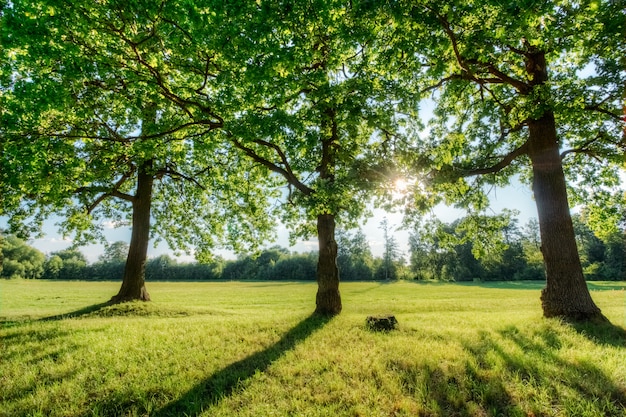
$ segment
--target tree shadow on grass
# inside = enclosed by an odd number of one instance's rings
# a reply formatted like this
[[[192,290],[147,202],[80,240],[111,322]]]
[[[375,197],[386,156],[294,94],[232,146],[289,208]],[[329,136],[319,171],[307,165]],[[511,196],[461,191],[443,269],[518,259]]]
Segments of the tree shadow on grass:
[[[617,325],[609,323],[586,323],[573,323],[572,326],[579,334],[597,344],[626,348],[626,329]]]
[[[110,306],[110,302],[106,302],[88,306],[68,313],[64,313],[56,315],[41,318],[37,321],[55,321],[84,316],[95,312],[100,310],[108,306]]]
[[[16,319],[0,319],[0,328],[9,329],[7,328],[18,327],[31,322],[37,322],[58,321],[71,318],[75,318],[87,315],[98,311],[110,305],[108,302],[87,306],[71,312],[58,314],[56,315],[38,318],[26,317],[20,317]]]
[[[519,331],[516,327],[512,326],[499,332],[503,337],[515,343],[521,352],[516,356],[501,349],[495,349],[511,370],[530,380],[539,381],[550,388],[555,395],[572,389],[576,394],[576,398],[604,408],[598,411],[597,415],[622,415],[623,411],[626,406],[626,388],[617,384],[599,367],[592,360],[582,359],[571,359],[558,353],[565,343],[561,334],[550,327],[546,328],[536,333],[537,337],[532,337]],[[614,340],[620,330],[618,327],[606,324],[605,333],[610,335],[608,340]]]
[[[549,327],[531,334],[520,331],[516,326],[510,326],[498,332],[504,341],[513,343],[516,349],[505,348],[503,343],[485,331],[482,335],[480,343],[465,343],[466,350],[472,353],[476,360],[476,368],[483,375],[488,375],[503,367],[506,375],[513,377],[512,382],[524,384],[543,391],[555,401],[559,401],[561,406],[566,412],[575,415],[583,408],[587,414],[613,416],[622,415],[626,402],[626,390],[620,386],[596,364],[589,360],[571,359],[559,352],[568,343],[560,333]],[[509,402],[506,407],[514,405],[514,409],[500,410],[515,414],[511,411],[521,412],[517,405]],[[542,409],[537,409],[529,412],[542,414]],[[589,409],[597,407],[594,411]]]
[[[285,334],[278,342],[264,350],[253,354],[218,371],[197,385],[178,399],[154,413],[153,417],[160,417],[190,415],[196,415],[209,406],[219,403],[222,399],[231,395],[240,384],[253,376],[258,372],[264,372],[287,352],[295,348],[296,346],[330,321],[333,317],[313,314],[299,323]]]
[[[551,415],[553,410],[561,410],[562,415],[601,416],[623,416],[626,408],[626,387],[618,376],[610,374],[591,358],[570,356],[569,346],[576,341],[564,323],[562,329],[557,326],[548,326],[533,330],[520,329],[515,326],[508,326],[496,332],[481,331],[478,338],[458,338],[468,357],[457,363],[453,361],[414,363],[405,359],[397,359],[388,366],[397,373],[406,394],[418,399],[424,408],[420,412],[419,416],[501,416]]]
[[[396,364],[391,366],[397,373],[403,389],[406,395],[417,399],[423,408],[417,415],[427,417],[457,416],[462,417],[485,416],[510,416],[523,415],[518,404],[509,392],[506,381],[500,378],[491,370],[486,368],[481,361],[482,354],[478,352],[480,348],[468,343],[462,342],[466,350],[471,353],[470,360],[458,363],[447,361],[437,364],[428,362],[414,366],[403,366],[399,359],[400,367]]]

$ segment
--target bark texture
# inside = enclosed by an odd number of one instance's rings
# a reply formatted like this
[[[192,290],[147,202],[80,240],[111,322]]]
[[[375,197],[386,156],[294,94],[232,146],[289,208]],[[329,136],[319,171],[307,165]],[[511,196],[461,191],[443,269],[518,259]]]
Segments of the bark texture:
[[[567,196],[566,185],[557,141],[554,117],[552,113],[546,112],[541,119],[529,122],[530,133],[529,154],[533,169],[533,190],[537,206],[543,255],[546,271],[546,287],[542,292],[541,298],[544,317],[560,317],[571,321],[606,320],[592,300],[585,281],[576,244]]]
[[[317,275],[318,291],[316,297],[316,313],[324,315],[336,315],[340,313],[342,309],[342,305],[339,290],[339,273],[337,265],[337,256],[338,248],[335,239],[335,220],[333,215],[327,214],[317,216],[317,225],[319,245],[319,255],[317,269]]]
[[[141,165],[138,171],[137,188],[132,204],[133,215],[132,216],[132,231],[127,260],[125,266],[123,281],[118,294],[111,299],[110,303],[117,303],[136,300],[146,301],[150,301],[150,297],[145,286],[145,267],[149,242],[152,195],[152,191],[154,179],[152,173],[152,161],[147,161]]]
[[[544,317],[559,317],[569,321],[607,321],[592,299],[585,281],[576,243],[567,194],[566,183],[561,160],[554,113],[546,109],[539,118],[528,121],[529,132],[528,155],[531,160],[533,172],[533,191],[537,206],[541,240],[541,248],[546,270],[546,286],[542,291],[541,299]],[[544,53],[539,52],[528,56],[527,68],[532,78],[532,85],[544,84],[548,77]]]

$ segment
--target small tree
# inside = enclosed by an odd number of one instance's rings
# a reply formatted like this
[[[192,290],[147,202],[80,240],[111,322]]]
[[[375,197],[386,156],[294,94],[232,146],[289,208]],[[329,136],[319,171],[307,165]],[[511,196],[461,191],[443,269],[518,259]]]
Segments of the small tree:
[[[383,231],[384,247],[382,263],[377,274],[382,279],[387,280],[394,280],[398,278],[397,269],[397,262],[400,257],[400,253],[396,238],[391,232],[388,220],[385,218],[380,224],[380,228]]]
[[[51,255],[46,261],[44,265],[44,273],[42,278],[47,279],[57,279],[61,278],[61,272],[63,268],[63,261],[60,256],[56,255]]]
[[[57,258],[61,260],[61,266],[58,272],[57,279],[76,280],[90,279],[87,260],[85,256],[80,250],[71,248],[56,252],[51,253],[51,259]],[[55,261],[53,262],[56,264],[59,262]]]
[[[337,262],[340,273],[343,280],[369,280],[373,279],[374,260],[366,236],[360,228],[354,234],[344,231],[338,229],[336,237],[338,248]]]
[[[122,263],[126,261],[129,249],[129,245],[123,241],[117,241],[110,244],[106,244],[103,254],[99,257],[99,261],[103,262]]]
[[[0,272],[2,277],[10,279],[22,278],[23,279],[36,279],[41,277],[44,271],[45,255],[38,250],[29,246],[22,240],[15,236],[10,235],[2,238],[0,248],[3,268]]]

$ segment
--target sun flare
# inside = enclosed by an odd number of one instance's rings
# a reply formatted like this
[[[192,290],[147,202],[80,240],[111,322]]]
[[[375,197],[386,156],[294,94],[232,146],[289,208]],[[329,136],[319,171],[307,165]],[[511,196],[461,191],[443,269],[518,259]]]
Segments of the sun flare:
[[[407,180],[403,178],[397,178],[393,183],[393,189],[395,193],[400,194],[404,194],[408,191],[409,184]]]

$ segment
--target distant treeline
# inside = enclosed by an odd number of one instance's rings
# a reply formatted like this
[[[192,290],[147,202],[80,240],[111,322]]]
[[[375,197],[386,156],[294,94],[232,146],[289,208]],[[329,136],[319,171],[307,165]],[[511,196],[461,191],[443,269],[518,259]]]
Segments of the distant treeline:
[[[514,221],[499,230],[501,235],[500,246],[496,245],[479,255],[476,240],[465,239],[461,221],[438,224],[438,233],[414,231],[411,235],[408,259],[403,257],[392,234],[386,236],[385,248],[382,258],[373,256],[364,234],[360,230],[354,233],[338,232],[337,238],[339,248],[338,263],[342,281],[353,281],[409,279],[454,281],[491,280],[544,280],[544,272],[537,221],[533,220],[520,229]],[[258,280],[316,280],[317,253],[293,253],[281,247],[272,247],[257,254],[243,255],[233,261],[217,257],[212,263],[181,263],[166,254],[148,260],[145,271],[147,281]],[[76,249],[61,250],[47,256],[14,236],[0,236],[1,255],[0,277],[7,278],[83,280],[122,280],[128,245],[123,242],[116,242],[107,247],[97,262],[89,264],[83,253]],[[624,232],[600,239],[575,215],[574,222],[581,259],[587,280],[626,280],[626,245]]]
[[[519,227],[515,218],[499,226],[495,237],[497,242],[487,239],[487,244],[481,240],[481,233],[467,233],[472,226],[461,219],[449,224],[439,223],[436,231],[431,230],[424,233],[416,231],[410,236],[410,247],[409,274],[412,279],[426,279],[452,281],[470,281],[478,279],[486,281],[531,280],[545,280],[545,273],[541,248],[539,225],[537,219],[531,219],[524,227]],[[583,221],[580,215],[576,214],[572,217],[583,270],[586,280],[626,280],[626,231],[609,233],[602,238],[598,237]]]

